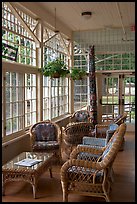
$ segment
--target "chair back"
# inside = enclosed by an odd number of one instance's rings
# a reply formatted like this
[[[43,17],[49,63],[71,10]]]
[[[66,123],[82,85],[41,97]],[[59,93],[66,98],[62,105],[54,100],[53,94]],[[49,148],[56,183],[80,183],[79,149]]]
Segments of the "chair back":
[[[113,162],[122,144],[123,140],[126,130],[126,125],[127,124],[123,123],[119,126],[118,126],[112,137],[110,139],[106,146],[104,151],[101,157],[101,161],[100,164],[101,168],[105,168],[105,167]]]
[[[49,121],[41,121],[31,126],[30,131],[30,142],[32,150],[36,149],[43,149],[43,150],[47,148],[49,149],[52,145],[53,148],[58,147],[61,142],[61,132],[60,128],[57,124],[52,122],[48,120]]]
[[[69,143],[77,145],[77,144],[81,144],[82,142],[83,137],[85,136],[89,136],[94,129],[94,125],[92,123],[88,122],[72,122],[74,123],[69,123],[63,131],[64,135],[64,139]]]
[[[55,125],[49,122],[41,122],[36,124],[31,128],[32,135],[33,133],[35,137],[36,142],[37,141],[53,141],[57,139],[56,136],[57,138],[57,129],[56,131]]]
[[[89,111],[87,110],[80,110],[75,112],[74,112],[70,118],[70,122],[90,122],[91,120],[91,115]]]
[[[127,117],[127,112],[125,112],[121,115],[120,115],[114,119],[114,122],[118,125],[119,125],[125,122]]]

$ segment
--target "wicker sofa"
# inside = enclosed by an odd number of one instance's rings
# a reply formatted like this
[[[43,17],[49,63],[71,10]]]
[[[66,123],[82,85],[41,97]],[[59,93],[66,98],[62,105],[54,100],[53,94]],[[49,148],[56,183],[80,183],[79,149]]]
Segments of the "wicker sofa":
[[[90,147],[83,145],[79,145],[74,149],[70,155],[70,159],[63,164],[61,168],[61,180],[63,195],[63,202],[68,202],[68,195],[71,194],[78,194],[82,195],[87,196],[101,197],[105,199],[105,201],[110,202],[110,190],[111,186],[112,178],[113,163],[116,157],[123,140],[124,135],[126,131],[126,124],[124,123],[119,126],[118,127],[109,141],[105,147],[101,148],[96,148]]]

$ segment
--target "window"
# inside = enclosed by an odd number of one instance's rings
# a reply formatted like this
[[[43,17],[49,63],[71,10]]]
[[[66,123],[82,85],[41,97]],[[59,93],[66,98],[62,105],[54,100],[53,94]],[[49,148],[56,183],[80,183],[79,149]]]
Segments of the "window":
[[[31,125],[36,122],[36,74],[25,74],[18,72],[5,71],[5,79],[3,83],[3,90],[5,90],[5,96],[3,93],[3,106],[5,100],[5,109],[3,109],[3,119],[5,115],[5,120],[3,120],[3,135],[4,137],[4,128],[5,130],[5,135],[9,135],[18,131],[24,130],[27,127]],[[24,84],[24,78],[25,80],[25,87]]]
[[[2,113],[2,135],[3,137],[12,135],[14,138],[14,135],[20,135],[22,131],[28,129],[31,125],[35,123],[39,120],[44,120],[56,118],[67,113],[68,113],[69,103],[68,104],[69,94],[69,82],[68,78],[52,79],[48,77],[40,77],[40,73],[36,66],[36,61],[40,64],[42,59],[36,58],[36,46],[35,39],[27,31],[22,25],[19,18],[15,17],[15,16],[7,6],[6,2],[2,2],[2,43],[17,49],[18,51],[17,58],[16,62],[10,63],[8,58],[3,59],[3,63],[2,72],[3,76],[2,87],[2,92],[3,96],[2,103],[3,108]],[[43,39],[44,43],[43,56],[43,65],[45,65],[48,61],[58,57],[64,60],[67,65],[69,64],[68,54],[69,46],[69,42],[63,38],[60,34],[55,37],[55,32],[43,27]],[[33,34],[36,35],[37,25],[38,21],[37,21],[19,9],[15,8],[18,14],[22,17],[24,21],[30,28],[30,30],[33,30]],[[42,97],[38,98],[40,92]],[[38,111],[41,109],[43,111]]]
[[[23,87],[23,75],[19,73],[13,72],[6,72],[5,83],[5,91],[6,97],[5,95],[6,107],[6,135],[16,132],[23,129],[24,127],[24,120],[23,116],[24,110],[23,100],[24,96]]]
[[[68,103],[69,97],[69,82],[68,78],[61,78],[57,79],[55,78],[51,79],[50,77],[44,77],[43,75],[43,120],[50,119],[52,119],[68,113],[69,111],[69,101]],[[64,50],[64,45],[60,36],[58,35],[52,38],[51,37],[55,35],[54,32],[53,32],[48,29],[47,30],[48,36],[52,39],[50,40],[46,39],[47,41],[47,43],[45,45],[43,55],[43,62],[44,66],[49,61],[51,61],[57,58],[59,58],[63,60],[68,67],[68,58],[65,48]],[[65,42],[67,48],[68,44],[68,41],[64,39],[63,38],[63,42]]]
[[[96,71],[101,70],[135,70],[135,32],[131,32],[127,27],[126,32],[127,38],[132,40],[130,42],[122,40],[123,32],[121,29],[104,30],[96,31],[86,31],[74,32],[74,45],[73,49],[74,53],[74,66],[76,66],[80,68],[83,67],[87,70],[88,70],[88,58],[89,48],[91,45],[95,45],[95,67]],[[89,88],[88,81],[85,80],[85,82],[75,82],[74,98],[75,102],[75,106],[74,110],[76,111],[84,105],[85,98],[87,93],[87,98],[89,95]],[[87,92],[85,95],[85,89],[83,89],[83,85],[87,86]]]
[[[36,74],[25,74],[25,127],[27,127],[35,123],[36,123],[36,92],[37,94],[36,89]]]
[[[2,28],[3,26],[2,33],[2,42],[8,46],[12,46],[13,48],[18,49],[17,62],[24,64],[35,66],[36,66],[36,48],[35,43],[33,39],[29,34],[24,28],[21,24],[19,20],[12,14],[10,10],[7,6],[6,3],[3,3],[2,6]],[[30,27],[34,27],[36,23],[36,21],[29,16],[24,14],[23,12],[17,10],[20,14],[24,20]],[[10,60],[11,59],[5,58],[6,60]]]

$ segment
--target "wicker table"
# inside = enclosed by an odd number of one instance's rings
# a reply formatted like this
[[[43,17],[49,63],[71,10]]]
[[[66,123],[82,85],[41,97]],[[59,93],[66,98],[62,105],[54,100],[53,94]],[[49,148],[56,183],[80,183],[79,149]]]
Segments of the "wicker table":
[[[32,185],[33,189],[33,195],[35,199],[36,197],[36,189],[38,181],[38,180],[43,173],[44,173],[48,168],[50,172],[50,176],[52,179],[52,159],[54,155],[53,153],[45,153],[27,152],[23,152],[17,156],[13,159],[2,166],[3,184],[3,196],[5,193],[5,185],[7,182],[14,181],[23,181],[28,182]],[[43,160],[42,161],[30,167],[22,166],[14,164],[26,158],[37,159]]]

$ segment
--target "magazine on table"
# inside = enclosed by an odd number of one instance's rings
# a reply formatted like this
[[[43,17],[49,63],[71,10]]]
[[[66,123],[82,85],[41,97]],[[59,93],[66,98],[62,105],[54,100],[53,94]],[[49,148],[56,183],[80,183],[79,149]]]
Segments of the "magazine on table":
[[[30,167],[42,161],[41,159],[33,159],[28,158],[24,159],[18,162],[14,163],[16,165],[25,166]]]

